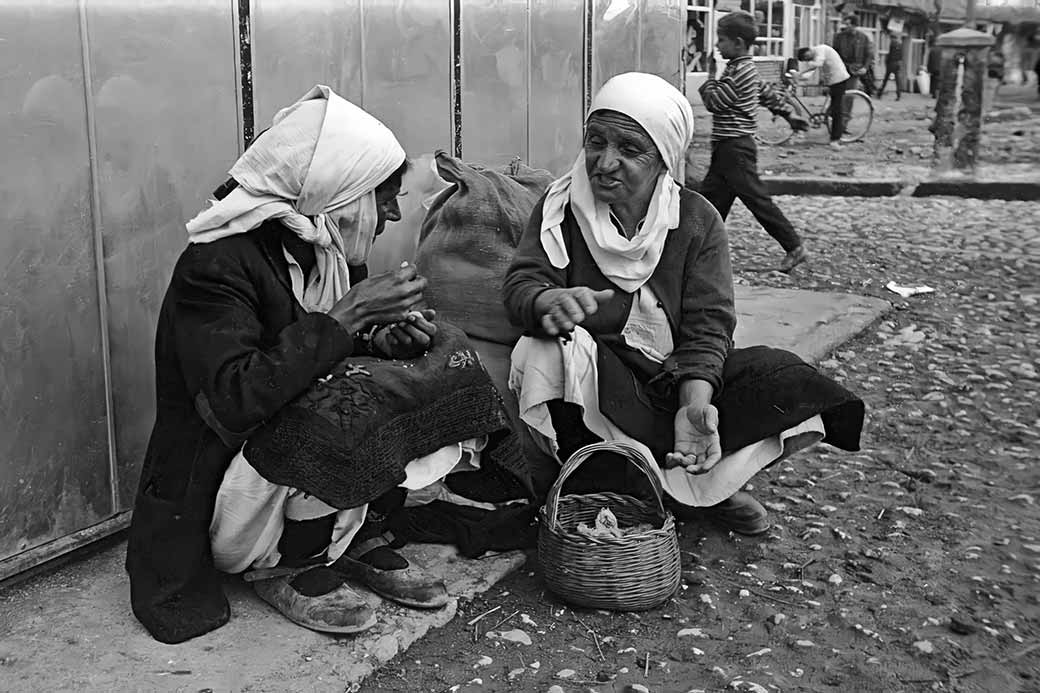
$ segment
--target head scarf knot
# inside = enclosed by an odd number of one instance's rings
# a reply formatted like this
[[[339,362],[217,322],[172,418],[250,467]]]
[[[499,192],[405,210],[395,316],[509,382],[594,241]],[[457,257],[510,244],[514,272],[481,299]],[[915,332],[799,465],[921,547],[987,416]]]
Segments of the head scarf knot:
[[[659,262],[669,230],[679,225],[680,190],[684,179],[685,154],[693,134],[694,122],[692,108],[683,94],[664,80],[654,75],[633,72],[614,76],[603,85],[593,100],[588,116],[600,110],[614,111],[630,117],[648,133],[667,167],[660,175],[641,229],[630,239],[619,233],[610,219],[609,205],[594,198],[587,173],[584,152],[580,153],[571,170],[551,185],[544,202],[540,241],[552,265],[557,268],[567,267],[569,260],[560,225],[568,204],[597,265],[607,278],[625,292],[634,293],[648,280]]]
[[[259,136],[228,172],[239,184],[228,196],[206,208],[186,224],[190,243],[206,243],[252,230],[273,217],[314,246],[320,280],[318,287],[308,287],[307,309],[326,311],[349,289],[348,265],[363,264],[372,245],[378,218],[374,190],[405,162],[405,153],[392,132],[383,123],[323,85],[317,85],[292,105],[275,114],[271,128]],[[344,221],[345,237],[340,230],[340,224],[325,216],[335,210]]]

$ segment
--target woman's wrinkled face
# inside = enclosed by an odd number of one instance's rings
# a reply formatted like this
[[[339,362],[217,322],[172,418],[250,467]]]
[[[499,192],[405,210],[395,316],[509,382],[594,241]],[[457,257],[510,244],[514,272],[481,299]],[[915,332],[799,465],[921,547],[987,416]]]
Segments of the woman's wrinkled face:
[[[665,167],[662,159],[652,139],[640,125],[626,115],[612,111],[597,111],[590,116],[587,122],[584,143],[586,169],[594,197],[598,200],[608,204],[624,201],[644,202],[649,200],[656,186],[658,177]]]

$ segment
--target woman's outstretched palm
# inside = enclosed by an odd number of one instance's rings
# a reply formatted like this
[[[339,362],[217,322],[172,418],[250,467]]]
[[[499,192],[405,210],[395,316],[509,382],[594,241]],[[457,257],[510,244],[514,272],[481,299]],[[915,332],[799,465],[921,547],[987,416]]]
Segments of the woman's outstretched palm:
[[[708,472],[721,458],[722,453],[718,429],[718,412],[715,406],[709,404],[702,407],[691,405],[679,408],[675,417],[675,450],[667,455],[666,462],[668,467],[683,466],[688,473],[697,474]]]

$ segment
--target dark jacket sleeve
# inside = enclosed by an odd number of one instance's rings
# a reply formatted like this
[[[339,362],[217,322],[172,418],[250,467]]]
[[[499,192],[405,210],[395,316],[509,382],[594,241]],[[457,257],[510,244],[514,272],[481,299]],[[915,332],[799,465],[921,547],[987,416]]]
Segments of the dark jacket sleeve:
[[[693,213],[700,214],[704,220],[697,224],[705,229],[702,243],[692,242],[686,260],[683,280],[682,311],[675,348],[663,368],[678,381],[697,379],[709,382],[717,394],[721,391],[723,364],[732,345],[732,338],[736,323],[732,277],[728,240],[724,224],[718,213],[701,197],[693,206]]]
[[[567,287],[566,271],[552,266],[541,244],[540,235],[544,194],[535,205],[527,227],[522,235],[503,283],[503,299],[510,323],[524,329],[527,334],[534,336],[546,336],[534,307],[536,297],[547,289]]]
[[[219,253],[200,246],[190,246],[174,274],[176,301],[173,307],[177,354],[185,381],[200,416],[230,447],[240,445],[257,426],[331,370],[334,364],[353,353],[353,339],[333,318],[321,313],[310,313],[271,335],[265,334],[262,312],[265,308],[257,285],[266,280],[253,277],[258,272],[271,272],[266,263],[252,265],[234,253]]]

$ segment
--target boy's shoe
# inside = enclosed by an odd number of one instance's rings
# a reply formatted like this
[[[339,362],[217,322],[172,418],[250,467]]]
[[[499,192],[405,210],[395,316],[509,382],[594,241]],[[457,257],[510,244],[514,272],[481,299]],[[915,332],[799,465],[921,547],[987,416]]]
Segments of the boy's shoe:
[[[794,268],[808,259],[809,255],[804,245],[800,245],[787,253],[782,261],[779,268],[781,272],[787,273],[791,272]]]
[[[448,603],[449,596],[444,582],[421,567],[411,563],[389,546],[390,542],[381,535],[353,546],[331,565],[335,571],[365,586],[377,594],[404,606],[433,609],[442,607]]]
[[[835,150],[841,150],[842,146],[839,141],[830,141],[828,146],[832,149]]]
[[[290,574],[254,581],[254,588],[258,596],[293,622],[315,631],[344,634],[355,633],[371,628],[376,622],[376,615],[360,593],[351,588],[344,578],[322,565],[297,575]]]

